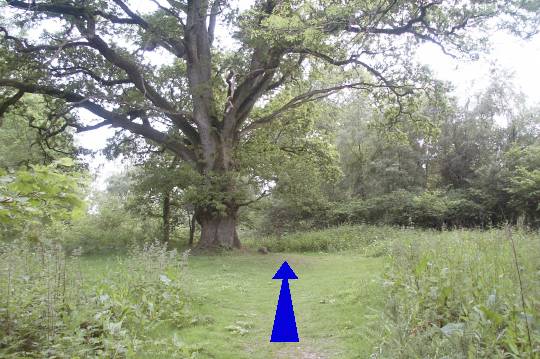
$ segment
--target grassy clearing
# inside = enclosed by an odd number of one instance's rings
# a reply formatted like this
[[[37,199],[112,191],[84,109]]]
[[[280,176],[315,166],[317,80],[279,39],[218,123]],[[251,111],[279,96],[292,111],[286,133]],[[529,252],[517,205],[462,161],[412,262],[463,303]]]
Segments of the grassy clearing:
[[[362,226],[345,227],[290,235],[280,238],[248,239],[246,251],[210,255],[182,256],[155,246],[134,250],[122,257],[63,257],[61,251],[50,248],[43,251],[17,246],[0,248],[2,270],[0,274],[0,357],[27,357],[204,358],[538,358],[540,350],[540,236],[536,233],[516,232],[513,236],[521,282],[520,286],[510,240],[503,230],[437,232]],[[281,282],[270,279],[284,259],[289,262],[299,277],[290,284],[301,343],[268,343]],[[263,244],[274,251],[268,255],[257,254],[256,249]]]
[[[371,352],[376,339],[370,333],[370,326],[374,324],[374,317],[381,309],[383,294],[381,290],[382,259],[364,258],[357,255],[341,255],[329,254],[323,255],[273,254],[266,256],[255,254],[233,255],[191,258],[187,276],[189,289],[193,302],[192,311],[200,314],[201,324],[175,332],[187,345],[196,344],[201,346],[201,358],[366,358]],[[290,283],[300,339],[300,344],[269,343],[280,284],[271,278],[283,260],[287,260],[300,278]]]
[[[25,249],[3,253],[3,259],[10,262],[10,275],[1,277],[3,290],[10,282],[10,303],[2,302],[0,328],[5,335],[0,344],[0,357],[49,357],[70,358],[74,357],[159,358],[348,358],[368,356],[377,341],[369,330],[382,306],[382,259],[364,258],[356,254],[339,255],[335,254],[278,254],[262,255],[255,252],[247,252],[208,256],[192,256],[181,269],[182,258],[157,247],[149,250],[140,250],[123,257],[98,257],[64,258],[61,253],[52,249],[43,256]],[[290,283],[301,342],[297,344],[269,343],[280,283],[271,279],[283,260],[289,260],[300,279]]]
[[[253,246],[267,246],[271,251],[358,253],[368,256],[382,256],[386,265],[384,286],[385,307],[378,322],[383,329],[379,344],[372,354],[379,358],[540,358],[540,237],[538,232],[495,230],[483,231],[467,230],[445,231],[431,231],[374,226],[345,226],[325,230],[291,234],[278,238],[253,239],[248,242]]]

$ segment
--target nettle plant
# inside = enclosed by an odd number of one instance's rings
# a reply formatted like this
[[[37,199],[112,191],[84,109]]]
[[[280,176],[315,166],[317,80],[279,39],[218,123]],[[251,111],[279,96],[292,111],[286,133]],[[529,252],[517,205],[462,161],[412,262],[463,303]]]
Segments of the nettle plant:
[[[344,90],[367,91],[373,100],[384,99],[393,103],[392,118],[398,119],[408,113],[407,105],[415,92],[431,92],[436,86],[426,71],[413,60],[414,51],[422,43],[433,43],[449,54],[475,56],[485,43],[488,27],[508,29],[523,36],[535,32],[538,21],[538,3],[518,0],[466,1],[410,1],[256,0],[240,12],[233,2],[223,0],[139,1],[113,0],[21,1],[3,1],[0,23],[0,89],[2,98],[1,113],[29,93],[39,94],[52,98],[50,112],[56,114],[48,124],[51,135],[70,126],[82,132],[110,125],[143,138],[156,147],[167,150],[199,174],[201,189],[212,188],[193,204],[201,230],[200,247],[220,246],[240,247],[236,231],[239,207],[248,203],[240,193],[247,176],[237,175],[246,172],[257,178],[258,191],[263,192],[271,178],[259,176],[237,158],[238,150],[264,127],[285,117],[291,112]],[[93,115],[93,121],[85,121],[78,115],[82,109]],[[224,46],[226,37],[231,46]]]

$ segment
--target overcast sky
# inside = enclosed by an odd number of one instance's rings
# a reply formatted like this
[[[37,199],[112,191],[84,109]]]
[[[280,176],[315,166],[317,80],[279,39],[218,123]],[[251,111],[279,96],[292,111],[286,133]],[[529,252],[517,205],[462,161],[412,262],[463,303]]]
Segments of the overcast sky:
[[[513,76],[513,82],[518,90],[522,91],[525,95],[524,101],[532,105],[540,103],[539,93],[540,73],[540,34],[526,41],[514,37],[503,32],[498,32],[491,37],[492,51],[488,54],[483,54],[479,60],[475,61],[456,60],[442,53],[439,48],[434,45],[423,45],[417,55],[419,61],[431,67],[438,79],[449,81],[456,87],[453,93],[463,104],[468,96],[483,89],[488,85],[490,69],[494,66],[509,71]],[[96,176],[95,187],[102,189],[108,175],[120,171],[122,167],[119,161],[106,161],[103,156],[98,156],[90,161],[92,173]],[[77,142],[84,147],[93,150],[101,150],[106,144],[107,139],[115,132],[110,128],[102,128],[98,130],[76,135]],[[230,38],[225,34],[218,34],[218,38]]]
[[[540,34],[527,41],[519,39],[503,32],[497,32],[490,38],[493,48],[491,53],[482,55],[480,60],[467,62],[455,60],[445,55],[434,45],[424,45],[417,55],[418,59],[431,67],[439,79],[450,81],[457,87],[454,93],[461,101],[466,100],[467,96],[473,92],[483,89],[489,84],[489,71],[492,66],[507,70],[513,75],[516,88],[524,93],[529,104],[537,104],[540,99],[538,95],[540,80]]]

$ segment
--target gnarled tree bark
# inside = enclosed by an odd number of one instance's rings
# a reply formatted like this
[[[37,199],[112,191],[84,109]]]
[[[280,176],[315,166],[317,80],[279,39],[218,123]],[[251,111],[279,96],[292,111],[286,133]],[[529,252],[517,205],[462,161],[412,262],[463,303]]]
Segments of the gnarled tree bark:
[[[201,227],[201,236],[197,247],[206,249],[219,247],[228,249],[241,247],[237,232],[238,216],[238,208],[233,207],[229,207],[224,211],[219,212],[208,208],[199,208],[196,212],[196,218]]]

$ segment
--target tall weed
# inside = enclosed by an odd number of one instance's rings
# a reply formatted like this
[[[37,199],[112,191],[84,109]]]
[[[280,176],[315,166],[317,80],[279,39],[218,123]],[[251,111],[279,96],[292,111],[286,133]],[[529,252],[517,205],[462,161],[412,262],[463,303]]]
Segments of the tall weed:
[[[313,230],[302,232],[296,232],[280,236],[269,236],[257,237],[248,235],[242,238],[243,243],[248,246],[255,247],[263,246],[273,252],[328,252],[351,251],[359,251],[367,255],[374,256],[379,256],[387,253],[387,244],[405,235],[409,235],[412,233],[419,233],[426,232],[421,230],[403,229],[387,226],[357,225],[343,225],[338,227],[333,227],[322,230]]]
[[[540,236],[521,232],[514,234],[513,242],[504,230],[493,230],[488,232],[470,231],[443,232],[437,235],[422,235],[416,238],[403,238],[399,241],[394,241],[390,247],[391,262],[384,285],[388,293],[386,309],[382,318],[384,337],[373,358],[540,358]],[[516,256],[512,255],[514,245]]]
[[[132,248],[128,256],[108,260],[101,274],[87,267],[77,251],[69,257],[59,245],[46,245],[32,246],[28,244],[12,243],[0,246],[0,357],[11,358],[27,357],[32,358],[52,357],[57,358],[90,357],[135,357],[141,352],[152,352],[163,353],[160,342],[152,338],[152,331],[161,326],[181,327],[190,322],[185,307],[187,299],[182,288],[182,266],[188,255],[180,256],[174,251],[168,251],[159,242]],[[167,343],[166,348],[176,348],[173,343]]]

